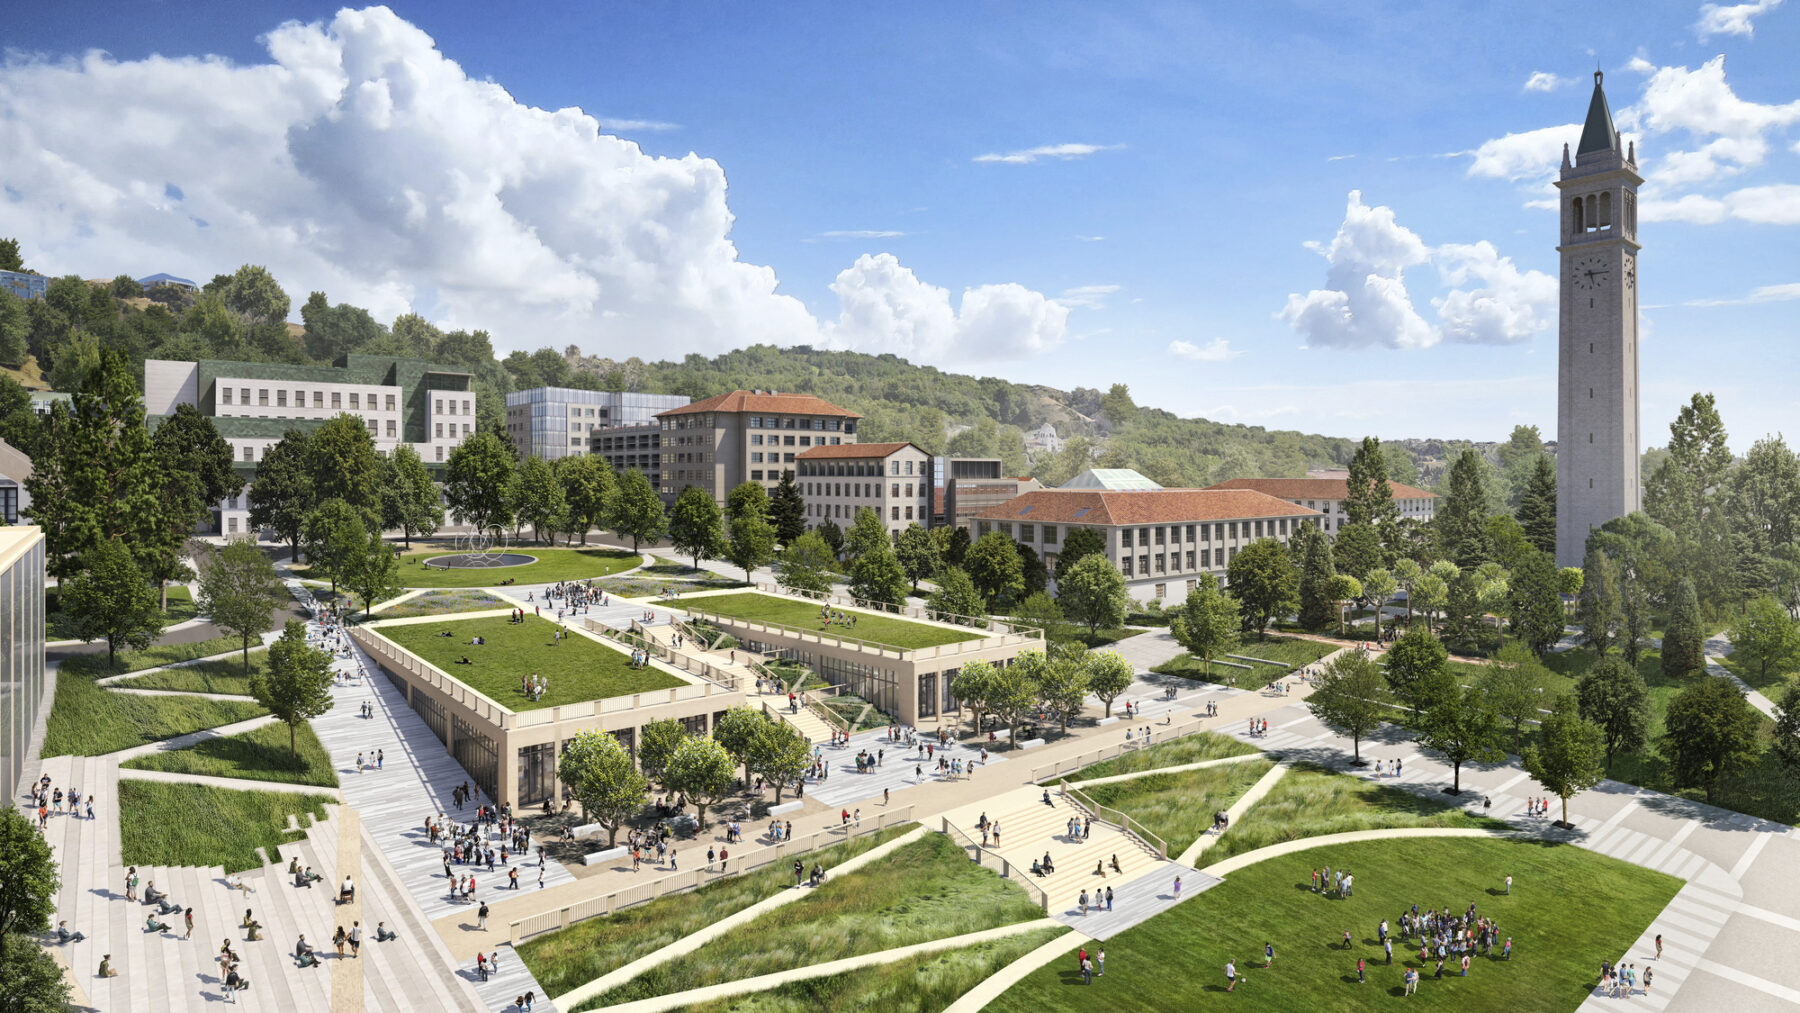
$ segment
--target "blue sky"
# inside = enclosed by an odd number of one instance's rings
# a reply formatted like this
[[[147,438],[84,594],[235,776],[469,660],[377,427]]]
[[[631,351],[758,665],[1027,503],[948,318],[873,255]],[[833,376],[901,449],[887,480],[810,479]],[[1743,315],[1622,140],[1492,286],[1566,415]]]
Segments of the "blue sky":
[[[450,325],[488,328],[501,348],[579,343],[589,354],[663,356],[767,340],[890,351],[950,368],[1066,387],[1127,382],[1140,401],[1190,415],[1335,434],[1500,439],[1520,421],[1554,435],[1556,221],[1544,201],[1565,128],[1584,115],[1596,67],[1643,168],[1644,429],[1656,443],[1689,392],[1715,390],[1737,447],[1791,424],[1794,400],[1769,367],[1789,360],[1800,273],[1800,2],[1619,4],[1184,4],[418,4],[348,12],[313,4],[49,5],[10,29],[0,80],[0,216],[41,271],[210,275],[245,261],[268,264],[299,302],[312,287],[390,316],[411,308]],[[575,106],[600,124],[542,114]],[[1348,303],[1348,318],[1302,311]]]

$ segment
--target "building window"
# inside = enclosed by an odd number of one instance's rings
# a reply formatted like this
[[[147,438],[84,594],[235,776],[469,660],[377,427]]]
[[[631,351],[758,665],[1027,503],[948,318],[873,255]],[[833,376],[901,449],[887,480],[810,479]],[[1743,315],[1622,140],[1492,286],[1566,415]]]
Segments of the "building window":
[[[1043,530],[1043,543],[1048,546],[1057,544],[1058,540],[1058,528],[1053,525],[1044,525]]]
[[[342,392],[332,391],[330,397],[330,405],[333,410],[341,409]]]
[[[386,436],[393,439],[396,435],[396,423],[393,419],[386,420]]]
[[[439,439],[443,439],[443,423],[439,422],[434,424],[434,438]]]
[[[1020,524],[1019,542],[1028,542],[1036,540],[1036,532],[1035,525],[1029,524]]]
[[[763,443],[763,437],[759,434],[754,434],[749,437],[749,442],[751,446],[761,446]]]
[[[360,394],[357,392],[351,392],[349,395],[349,406],[351,410],[360,410]]]
[[[234,534],[238,532],[238,519],[234,516],[227,519],[227,529],[228,533]]]
[[[904,508],[905,514],[905,519],[910,521],[914,519],[914,506],[909,505]]]
[[[1122,558],[1120,563],[1123,575],[1129,577],[1133,575],[1133,561],[1131,557],[1127,556]]]
[[[1188,524],[1185,530],[1185,541],[1192,543],[1196,540],[1196,525]]]
[[[811,445],[812,437],[808,436],[801,436],[799,439],[799,446],[806,447]]]
[[[258,389],[258,397],[257,402],[259,406],[267,406],[269,402],[268,399],[268,389]]]
[[[1259,520],[1254,522],[1255,528],[1255,537],[1259,538],[1263,537],[1264,529],[1264,522]]]
[[[1121,546],[1124,548],[1131,548],[1133,544],[1132,529],[1124,529],[1121,533]]]
[[[232,405],[232,389],[228,387],[221,388],[222,398],[222,403],[228,405]]]
[[[323,392],[316,390],[312,392],[312,408],[323,408]]]
[[[1186,569],[1191,570],[1196,569],[1196,554],[1194,550],[1189,550],[1186,555]]]
[[[467,415],[472,414],[470,401],[466,400],[462,400],[462,414]],[[591,408],[588,412],[588,416],[593,416],[594,412]]]
[[[370,418],[366,423],[371,436],[378,435],[378,424],[376,420]]]
[[[254,462],[254,446],[247,445],[242,448],[244,462]]]
[[[440,462],[444,461],[444,449],[441,445],[436,447],[436,460]]]
[[[1161,545],[1165,544],[1165,528],[1160,526],[1155,529],[1155,542],[1157,545]]]
[[[1155,555],[1156,573],[1166,572],[1165,560],[1166,560],[1165,554],[1159,553]]]
[[[276,389],[276,407],[287,407],[287,390]]]
[[[763,481],[763,471],[759,470],[754,470],[749,474],[752,481]]]
[[[894,505],[891,509],[891,520],[898,521],[900,518],[900,507]]]
[[[1160,583],[1154,586],[1153,592],[1156,599],[1161,600],[1166,598],[1167,590],[1167,585]]]
[[[1225,550],[1222,548],[1215,548],[1212,553],[1213,557],[1213,566],[1216,568],[1224,565],[1225,561]]]
[[[1238,522],[1230,522],[1228,536],[1234,540],[1238,538]]]

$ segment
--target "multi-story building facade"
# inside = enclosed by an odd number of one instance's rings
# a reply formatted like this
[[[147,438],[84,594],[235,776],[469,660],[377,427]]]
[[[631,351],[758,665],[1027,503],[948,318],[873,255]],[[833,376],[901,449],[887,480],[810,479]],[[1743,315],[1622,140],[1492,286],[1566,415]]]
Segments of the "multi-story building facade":
[[[1043,488],[1038,479],[1005,476],[1000,458],[957,458],[937,457],[934,462],[934,484],[931,526],[948,525],[970,530],[972,517],[984,510],[1000,505],[1026,492]]]
[[[855,443],[859,415],[811,395],[739,390],[657,413],[655,424],[595,432],[590,443],[617,469],[644,470],[667,501],[689,485],[707,489],[722,506],[732,488],[751,480],[772,489],[786,472],[795,472],[798,455],[811,448]]]
[[[797,484],[804,502],[807,528],[818,527],[828,521],[847,529],[860,509],[873,509],[893,539],[913,523],[930,527],[934,459],[911,442],[815,446],[796,455]]]
[[[636,427],[654,424],[656,413],[688,404],[691,399],[682,395],[597,391],[558,387],[538,387],[506,394],[506,434],[521,456],[551,460],[593,452],[592,434],[598,430],[617,427]]]
[[[206,360],[195,362],[147,360],[145,378],[145,410],[153,426],[183,403],[196,405],[231,446],[238,474],[248,485],[257,464],[289,428],[308,432],[341,413],[362,419],[379,453],[386,454],[402,443],[412,446],[429,468],[443,464],[450,451],[475,432],[475,398],[472,373],[415,359],[351,354],[328,366]],[[226,535],[250,531],[248,492],[239,492],[216,507],[216,530]]]
[[[1216,577],[1223,586],[1227,567],[1240,549],[1266,537],[1286,543],[1304,521],[1319,522],[1320,512],[1254,490],[1186,489],[1131,491],[1048,489],[1028,493],[976,515],[974,538],[996,531],[1034,549],[1051,569],[1071,533],[1085,527],[1102,535],[1108,559],[1126,579],[1128,593],[1136,600],[1180,600],[1203,576]]]
[[[0,643],[6,647],[0,651],[0,784],[9,799],[17,799],[24,788],[25,777],[37,775],[37,762],[52,695],[46,692],[45,635],[45,543],[41,528],[31,525],[0,527]]]
[[[0,439],[0,521],[7,525],[15,525],[19,523],[21,513],[30,506],[30,496],[25,487],[26,480],[32,475],[33,465],[30,459],[21,451]]]
[[[47,290],[50,278],[46,276],[29,272],[15,271],[0,271],[0,286],[19,298],[27,300],[41,298]]]
[[[1314,478],[1292,479],[1270,478],[1242,478],[1229,480],[1209,487],[1214,490],[1252,490],[1321,512],[1319,524],[1322,531],[1334,535],[1347,521],[1343,501],[1348,497],[1347,480],[1342,478]],[[1431,520],[1435,512],[1436,494],[1389,480],[1388,485],[1400,519],[1413,519],[1423,523]]]

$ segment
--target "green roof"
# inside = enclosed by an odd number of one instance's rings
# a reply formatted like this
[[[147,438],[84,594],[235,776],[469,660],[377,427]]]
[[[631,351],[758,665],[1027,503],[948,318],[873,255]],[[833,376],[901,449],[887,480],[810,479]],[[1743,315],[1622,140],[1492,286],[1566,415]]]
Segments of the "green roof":
[[[200,360],[197,364],[197,394],[202,413],[212,416],[216,413],[216,381],[221,377],[278,383],[323,383],[364,384],[374,387],[400,387],[404,392],[401,404],[402,440],[412,443],[427,443],[430,391],[472,392],[472,375],[464,368],[440,365],[413,358],[348,354],[330,366],[221,360]],[[229,421],[260,422],[276,427],[272,433],[259,430],[238,432],[220,426],[221,435],[251,437],[269,435],[278,437],[288,428],[308,428],[302,420],[274,419],[234,419]],[[216,425],[229,420],[215,418]]]
[[[1594,152],[1614,151],[1620,149],[1619,138],[1602,85],[1602,73],[1596,70],[1594,88],[1587,116],[1577,149],[1578,156]]]

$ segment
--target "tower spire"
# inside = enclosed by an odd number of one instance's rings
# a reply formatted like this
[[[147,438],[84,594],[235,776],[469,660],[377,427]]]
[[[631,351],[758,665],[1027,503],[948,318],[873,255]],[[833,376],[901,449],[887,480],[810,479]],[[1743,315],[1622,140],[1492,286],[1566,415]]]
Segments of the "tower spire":
[[[1598,69],[1594,75],[1594,89],[1585,123],[1576,151],[1577,160],[1581,156],[1596,152],[1616,151],[1620,150],[1619,137],[1602,85],[1603,75]]]

